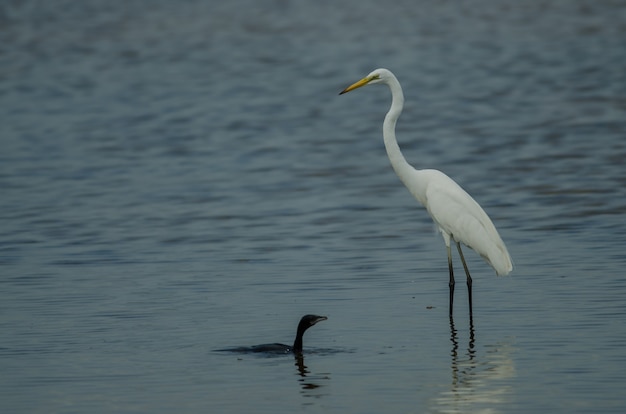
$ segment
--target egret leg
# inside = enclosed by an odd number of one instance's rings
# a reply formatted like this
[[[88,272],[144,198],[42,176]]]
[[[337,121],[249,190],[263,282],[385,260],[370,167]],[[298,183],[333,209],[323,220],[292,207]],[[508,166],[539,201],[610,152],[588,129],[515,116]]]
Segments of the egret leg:
[[[447,251],[449,270],[449,312],[451,318],[453,314],[453,308],[454,288],[455,284],[453,268],[451,252],[451,248],[449,244],[446,247]]]
[[[457,242],[456,243],[461,260],[466,274],[467,280],[468,293],[469,303],[469,310],[470,318],[472,315],[472,279],[470,275],[469,270],[463,255],[460,244],[461,243]]]

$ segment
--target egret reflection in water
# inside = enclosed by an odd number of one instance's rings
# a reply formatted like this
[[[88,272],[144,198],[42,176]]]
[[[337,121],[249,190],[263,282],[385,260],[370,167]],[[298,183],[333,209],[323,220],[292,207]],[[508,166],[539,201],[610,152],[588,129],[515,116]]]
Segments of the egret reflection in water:
[[[504,408],[512,395],[512,387],[509,381],[517,375],[513,359],[514,347],[506,340],[479,348],[476,347],[476,336],[472,319],[470,318],[467,347],[464,352],[460,347],[459,333],[455,326],[453,318],[450,318],[450,339],[452,344],[450,370],[451,368],[451,380],[449,389],[439,394],[433,402],[438,411],[453,413],[478,412],[486,411],[492,413],[505,412]],[[481,350],[485,350],[484,354]]]

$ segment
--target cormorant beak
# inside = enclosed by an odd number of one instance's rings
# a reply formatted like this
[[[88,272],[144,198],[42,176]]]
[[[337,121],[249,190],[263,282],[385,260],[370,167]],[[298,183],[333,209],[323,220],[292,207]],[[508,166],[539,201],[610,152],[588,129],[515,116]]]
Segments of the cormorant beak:
[[[329,319],[325,316],[319,316],[318,318],[313,321],[312,325],[315,325],[316,323]]]

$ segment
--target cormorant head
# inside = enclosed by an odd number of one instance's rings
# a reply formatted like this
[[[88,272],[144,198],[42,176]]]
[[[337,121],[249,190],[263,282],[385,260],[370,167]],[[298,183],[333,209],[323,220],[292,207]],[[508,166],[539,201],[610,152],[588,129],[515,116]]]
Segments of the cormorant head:
[[[307,329],[321,321],[327,320],[327,318],[328,317],[309,314],[304,316],[303,316],[300,321],[298,327],[298,331],[303,332]]]

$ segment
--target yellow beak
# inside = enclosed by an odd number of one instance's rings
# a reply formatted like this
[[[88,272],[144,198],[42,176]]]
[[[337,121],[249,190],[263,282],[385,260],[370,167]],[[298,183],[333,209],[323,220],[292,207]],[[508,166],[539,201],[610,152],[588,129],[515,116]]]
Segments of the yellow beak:
[[[373,78],[367,77],[366,77],[349,86],[343,90],[340,94],[341,95],[363,86],[369,83],[372,79]]]

